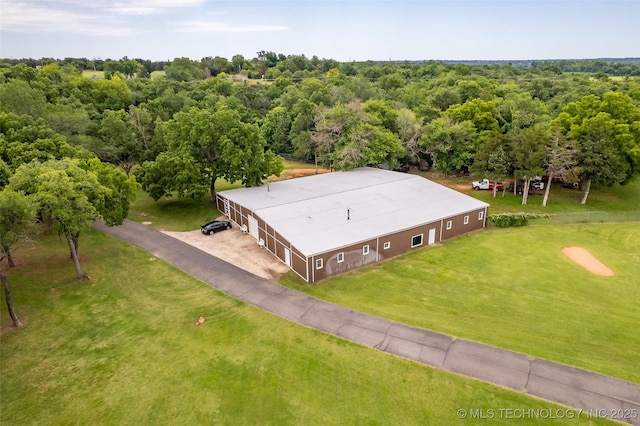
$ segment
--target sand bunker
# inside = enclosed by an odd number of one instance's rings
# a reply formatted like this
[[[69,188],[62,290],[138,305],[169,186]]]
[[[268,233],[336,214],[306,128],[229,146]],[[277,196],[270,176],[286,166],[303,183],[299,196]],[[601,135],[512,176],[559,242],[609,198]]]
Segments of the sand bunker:
[[[614,275],[613,271],[597,259],[586,249],[579,247],[566,247],[562,248],[562,252],[572,260],[592,273],[602,276],[612,276]]]

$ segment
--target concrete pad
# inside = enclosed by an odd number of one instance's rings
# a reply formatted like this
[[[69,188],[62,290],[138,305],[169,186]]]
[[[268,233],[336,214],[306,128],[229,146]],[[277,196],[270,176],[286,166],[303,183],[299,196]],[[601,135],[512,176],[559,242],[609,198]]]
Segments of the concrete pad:
[[[418,360],[422,363],[438,368],[442,368],[446,357],[447,353],[446,351],[431,347],[427,346],[423,346]]]
[[[401,356],[409,359],[416,360],[420,359],[420,356],[424,345],[409,340],[398,338],[392,337],[384,350],[386,352]]]
[[[631,424],[640,426],[640,405],[623,402],[622,407],[622,413],[624,417],[624,421]]]
[[[555,381],[537,376],[532,375],[526,389],[527,393],[535,396],[587,411],[594,416],[606,417],[598,414],[610,413],[614,410],[621,409],[622,405],[620,401],[588,391],[573,387],[569,385],[561,384]]]
[[[382,318],[371,315],[355,312],[356,315],[354,315],[353,324],[358,326],[364,328],[382,333],[387,333],[388,329],[393,325],[393,322],[387,319]]]
[[[305,294],[286,289],[278,294],[259,301],[257,305],[263,309],[281,316],[295,322],[300,322],[301,317],[315,304],[319,301],[318,300]]]
[[[251,304],[262,307],[260,306],[260,302],[266,299],[271,298],[276,298],[282,293],[284,289],[280,286],[274,283],[268,282],[265,281],[251,287],[247,292],[242,295],[243,300]]]
[[[559,364],[544,360],[536,359],[531,362],[531,375],[536,376],[565,385],[578,389],[582,389],[594,393],[629,402],[633,404],[640,405],[640,386],[621,380],[604,376],[568,366]]]
[[[387,333],[392,336],[411,341],[445,351],[449,348],[453,341],[451,337],[442,334],[421,329],[401,324],[393,324]]]
[[[529,373],[529,360],[524,355],[469,341],[459,339],[454,341],[447,353],[443,367],[448,370],[521,391],[525,389]]]
[[[354,312],[330,303],[321,301],[315,304],[300,318],[300,323],[335,335],[340,328],[352,324],[355,316]]]
[[[341,327],[337,330],[336,335],[348,340],[368,347],[373,348],[385,339],[385,334],[381,332],[358,326],[353,324]]]

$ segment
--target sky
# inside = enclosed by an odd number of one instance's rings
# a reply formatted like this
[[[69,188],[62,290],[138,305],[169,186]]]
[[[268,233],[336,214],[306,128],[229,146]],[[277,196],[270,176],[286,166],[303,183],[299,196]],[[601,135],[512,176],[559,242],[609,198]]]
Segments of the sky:
[[[0,0],[0,58],[56,58],[119,59],[123,57],[162,60],[186,57],[196,60],[218,56],[229,59],[238,54],[250,60],[261,50],[290,55],[314,56],[341,61],[390,60],[481,60],[582,59],[640,57],[640,0],[447,0],[298,0],[282,1],[252,0]]]

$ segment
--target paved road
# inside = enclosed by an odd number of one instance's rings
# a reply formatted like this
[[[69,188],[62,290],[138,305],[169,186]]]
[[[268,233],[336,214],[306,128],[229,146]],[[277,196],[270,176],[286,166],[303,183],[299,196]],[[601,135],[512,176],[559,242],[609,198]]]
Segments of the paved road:
[[[409,326],[378,317],[354,311],[310,296],[256,276],[190,245],[135,222],[127,221],[121,226],[110,228],[98,223],[96,228],[139,247],[183,270],[196,278],[233,297],[300,324],[332,334],[359,344],[420,362],[431,366],[502,386],[572,407],[611,417],[620,413],[630,413],[632,418],[626,419],[628,423],[640,425],[640,386],[628,382],[545,360],[531,358],[526,355]]]

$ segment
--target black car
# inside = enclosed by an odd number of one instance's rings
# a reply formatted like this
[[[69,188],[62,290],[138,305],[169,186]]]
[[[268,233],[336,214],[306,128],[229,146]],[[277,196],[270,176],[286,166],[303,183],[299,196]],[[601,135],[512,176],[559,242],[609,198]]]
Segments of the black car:
[[[209,234],[214,233],[228,229],[232,228],[231,222],[227,221],[214,220],[207,223],[201,226],[201,232],[206,235],[211,235]]]

